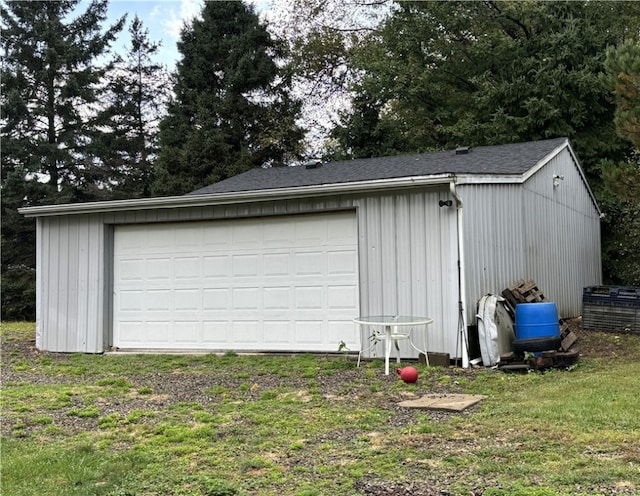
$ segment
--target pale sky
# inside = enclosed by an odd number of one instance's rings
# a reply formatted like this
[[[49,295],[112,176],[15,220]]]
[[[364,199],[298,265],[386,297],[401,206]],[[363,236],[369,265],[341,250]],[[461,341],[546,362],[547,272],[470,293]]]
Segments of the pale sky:
[[[200,14],[205,0],[110,0],[108,6],[108,19],[105,23],[105,27],[111,24],[123,15],[127,13],[127,24],[114,44],[112,49],[123,54],[129,44],[128,33],[128,26],[137,13],[144,26],[149,32],[149,39],[153,42],[160,42],[161,46],[156,61],[166,65],[172,71],[179,56],[176,45],[179,40],[181,28],[184,24]],[[248,2],[255,6],[257,12],[262,13],[270,9],[271,0],[252,0]],[[83,0],[77,8],[84,10],[87,2]]]

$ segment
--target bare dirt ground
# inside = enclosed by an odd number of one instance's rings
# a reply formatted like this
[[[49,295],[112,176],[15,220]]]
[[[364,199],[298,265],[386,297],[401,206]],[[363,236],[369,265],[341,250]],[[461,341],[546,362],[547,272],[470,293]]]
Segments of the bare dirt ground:
[[[131,395],[121,401],[116,398],[109,398],[108,403],[101,404],[101,413],[105,415],[116,413],[126,416],[134,410],[145,410],[170,406],[179,403],[199,403],[203,405],[217,400],[208,395],[212,387],[220,387],[238,391],[248,380],[245,376],[238,377],[237,371],[216,369],[209,372],[201,370],[196,374],[186,370],[176,370],[172,372],[144,373],[129,372],[122,376],[132,384],[132,391],[142,387],[153,390],[152,395],[136,395],[132,401]],[[376,376],[384,383],[385,395],[371,395],[368,386],[369,381],[363,381],[363,368],[352,366],[334,374],[321,374],[313,379],[325,398],[354,399],[366,398],[370,401],[379,401],[379,407],[393,411],[393,426],[400,427],[415,422],[416,411],[397,406],[398,402],[408,399],[403,391],[395,391],[390,387],[397,382],[398,376],[393,372],[388,376]],[[80,382],[94,382],[99,378],[65,374],[43,373],[12,366],[17,363],[40,363],[43,359],[65,365],[69,360],[70,354],[41,351],[36,348],[34,340],[14,339],[4,339],[0,350],[1,376],[2,384],[26,382],[35,385],[72,384]],[[243,392],[243,398],[248,401],[257,399],[265,391],[283,387],[303,391],[308,388],[309,378],[285,376],[270,373],[251,378],[253,385],[251,390]],[[429,393],[443,394],[461,391],[452,389],[455,379],[461,377],[472,377],[478,370],[451,367],[443,370],[443,374],[452,376],[452,381],[438,381],[434,378],[421,377],[418,387],[411,394],[417,396]],[[90,429],[95,423],[94,419],[69,416],[67,408],[47,411],[53,419],[53,423],[72,433]],[[10,435],[13,423],[6,419],[0,425],[0,435]],[[431,416],[435,420],[447,418],[453,414],[442,411],[434,411]],[[348,394],[344,393],[345,384],[351,385]]]

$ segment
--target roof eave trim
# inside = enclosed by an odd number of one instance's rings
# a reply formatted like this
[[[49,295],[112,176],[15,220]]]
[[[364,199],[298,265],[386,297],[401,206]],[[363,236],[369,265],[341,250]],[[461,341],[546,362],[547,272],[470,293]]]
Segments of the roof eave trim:
[[[530,178],[546,165],[552,159],[559,154],[560,154],[563,149],[568,148],[570,149],[570,144],[568,139],[564,139],[562,143],[553,150],[543,157],[532,167],[523,174],[523,182],[527,181]]]
[[[568,139],[565,139],[563,143],[554,150],[541,159],[537,164],[526,172],[523,176],[523,183],[532,176],[554,157],[562,152],[566,147],[577,169],[583,183],[589,195],[593,205],[598,215],[601,216],[602,212],[598,204],[596,197],[590,187],[583,169]]]
[[[339,194],[378,191],[386,190],[390,188],[399,188],[450,183],[453,176],[449,174],[419,176],[341,183],[247,191],[166,197],[159,197],[128,200],[119,200],[96,202],[25,207],[18,209],[18,212],[26,217],[37,217],[130,211],[143,210],[200,207],[241,203],[250,203],[264,201],[284,200],[314,196],[327,196]]]
[[[570,148],[568,139],[564,139],[564,141],[554,149],[539,160],[524,172],[520,174],[493,174],[495,173],[480,174],[476,173],[472,174],[458,174],[456,184],[520,184],[524,183],[547,164],[551,159],[557,155],[566,147]]]
[[[520,174],[456,174],[456,185],[489,184],[520,184],[524,182],[524,175]]]
[[[587,190],[592,202],[595,209],[599,216],[602,217],[603,213],[598,204],[596,197],[591,188],[588,181],[585,173],[572,147],[567,142],[567,147],[574,163],[577,168],[582,181],[584,185]]]

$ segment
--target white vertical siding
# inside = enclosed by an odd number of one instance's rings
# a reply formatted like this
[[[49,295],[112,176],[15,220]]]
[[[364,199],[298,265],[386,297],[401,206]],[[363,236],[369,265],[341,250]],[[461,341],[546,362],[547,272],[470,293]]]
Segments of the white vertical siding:
[[[45,337],[43,331],[43,327],[45,314],[45,310],[48,306],[49,300],[49,295],[44,285],[44,273],[45,267],[43,259],[45,255],[45,249],[48,245],[49,229],[43,227],[46,223],[46,219],[41,218],[36,220],[36,337],[36,347],[39,349],[48,349],[45,345]]]
[[[449,352],[453,357],[456,351],[457,311],[458,298],[457,283],[456,219],[455,208],[442,208],[438,206],[439,199],[448,199],[448,188],[433,188],[409,193],[385,194],[365,197],[360,203],[359,225],[360,241],[361,311],[363,315],[397,314],[433,317],[434,323],[427,328],[429,351]],[[416,352],[403,342],[400,352],[404,356],[416,356]]]
[[[463,199],[465,216],[464,239],[466,253],[467,299],[467,317],[469,322],[474,322],[477,302],[485,293],[499,294],[520,279],[533,279],[548,299],[556,302],[561,316],[572,317],[581,314],[582,287],[601,283],[599,214],[591,198],[581,175],[569,152],[565,149],[523,184],[486,184],[460,185],[458,190]],[[552,186],[554,174],[564,176],[557,187]]]
[[[527,277],[524,273],[525,259],[523,252],[523,234],[524,230],[521,207],[522,193],[521,186],[508,184],[480,184],[459,186],[458,191],[463,200],[464,216],[463,235],[464,239],[466,278],[466,301],[467,323],[475,322],[478,300],[487,293],[497,294],[520,278]]]
[[[370,196],[339,196],[322,199],[272,201],[240,206],[236,205],[173,209],[143,210],[128,212],[44,217],[38,218],[38,347],[52,351],[81,352],[102,352],[111,342],[113,255],[113,226],[119,224],[226,219],[240,217],[303,213],[356,208],[358,223],[361,314],[392,314],[425,315],[434,318],[434,324],[429,327],[429,350],[455,353],[457,322],[457,278],[455,226],[455,208],[438,207],[438,200],[448,198],[448,188],[442,187]],[[403,344],[403,356],[416,356],[414,350]]]
[[[569,153],[566,151],[553,159],[524,184],[523,191],[524,242],[527,253],[527,271],[535,275],[535,280],[547,298],[557,303],[560,314],[565,317],[579,316],[581,312],[582,291],[584,287],[601,284],[601,267],[599,213],[586,191],[586,187]],[[558,187],[553,187],[553,175],[559,175],[565,178],[557,181]]]
[[[92,221],[85,216],[67,216],[38,218],[39,246],[37,289],[37,335],[38,347],[52,351],[64,351],[103,352],[103,338],[105,330],[103,318],[105,295],[103,226],[101,222]]]

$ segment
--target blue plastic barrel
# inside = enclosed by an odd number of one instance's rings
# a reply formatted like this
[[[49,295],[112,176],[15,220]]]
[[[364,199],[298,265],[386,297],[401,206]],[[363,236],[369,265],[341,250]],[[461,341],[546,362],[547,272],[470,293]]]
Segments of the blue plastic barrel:
[[[532,339],[560,336],[560,330],[559,321],[556,304],[553,302],[542,302],[540,303],[525,303],[516,305],[515,331],[517,340]]]

